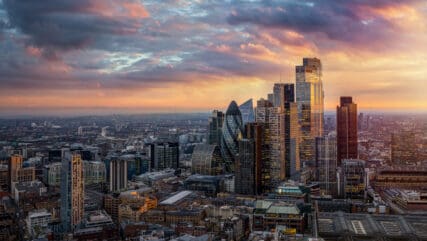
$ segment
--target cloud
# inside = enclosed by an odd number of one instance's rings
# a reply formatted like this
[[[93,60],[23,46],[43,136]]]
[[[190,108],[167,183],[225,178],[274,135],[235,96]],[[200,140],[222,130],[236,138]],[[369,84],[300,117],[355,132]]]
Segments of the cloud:
[[[387,1],[383,0],[377,1],[360,0],[338,1],[329,0],[321,1],[314,1],[302,0],[300,1],[267,1],[257,4],[237,4],[227,18],[228,23],[232,25],[252,24],[263,27],[281,29],[293,31],[296,33],[311,34],[314,38],[325,37],[330,40],[356,45],[360,47],[378,46],[377,43],[382,43],[397,38],[400,33],[398,26],[380,10],[392,7],[396,8],[405,7],[409,4],[420,3],[423,1]]]
[[[74,1],[62,0],[28,1],[20,0],[4,0],[3,4],[8,16],[11,25],[29,37],[29,45],[33,45],[42,48],[47,51],[46,56],[53,57],[55,52],[82,49],[89,47],[97,48],[103,46],[100,43],[108,41],[116,36],[127,35],[131,35],[137,33],[141,19],[148,17],[149,14],[142,5],[136,2],[122,1],[82,0],[72,0]]]

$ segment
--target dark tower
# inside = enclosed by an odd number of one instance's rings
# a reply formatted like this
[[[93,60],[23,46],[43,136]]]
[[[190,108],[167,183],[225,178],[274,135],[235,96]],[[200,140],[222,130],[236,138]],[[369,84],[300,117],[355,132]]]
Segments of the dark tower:
[[[356,159],[358,156],[358,147],[357,126],[357,105],[352,102],[352,97],[340,97],[340,106],[337,106],[337,166],[341,165],[341,161],[344,159]]]

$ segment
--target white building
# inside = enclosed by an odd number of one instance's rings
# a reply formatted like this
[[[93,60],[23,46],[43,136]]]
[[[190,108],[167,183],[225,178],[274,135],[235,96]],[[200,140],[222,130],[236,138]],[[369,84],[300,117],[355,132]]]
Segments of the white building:
[[[36,237],[44,231],[48,226],[48,225],[51,221],[51,213],[44,209],[39,209],[41,210],[36,210],[28,213],[27,219],[26,220],[28,233],[33,237]]]

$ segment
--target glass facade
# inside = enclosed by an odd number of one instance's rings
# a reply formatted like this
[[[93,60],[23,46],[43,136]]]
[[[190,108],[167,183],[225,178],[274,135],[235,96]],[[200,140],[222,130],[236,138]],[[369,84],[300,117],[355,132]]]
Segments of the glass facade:
[[[244,125],[247,123],[256,121],[255,120],[255,115],[253,105],[253,101],[254,100],[250,99],[248,100],[239,106],[239,108],[241,112],[243,124]]]
[[[314,161],[315,138],[323,136],[324,120],[324,95],[322,79],[322,68],[321,61],[316,58],[303,58],[303,66],[296,66],[296,100],[298,104],[298,117],[301,130],[300,135],[300,155],[301,161]]]
[[[242,138],[243,130],[243,125],[242,116],[240,111],[235,101],[232,101],[229,106],[226,113],[222,129],[221,150],[221,154],[224,161],[224,168],[225,172],[230,173],[234,172],[234,165],[236,156],[238,153],[238,140]]]

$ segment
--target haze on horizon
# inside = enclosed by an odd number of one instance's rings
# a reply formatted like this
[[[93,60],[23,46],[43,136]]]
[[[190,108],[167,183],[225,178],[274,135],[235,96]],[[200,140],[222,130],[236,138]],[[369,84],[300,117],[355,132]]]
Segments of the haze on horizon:
[[[232,99],[240,103],[252,97],[255,101],[271,92],[274,82],[295,82],[295,66],[302,64],[302,57],[318,57],[322,61],[326,111],[334,111],[340,96],[351,95],[361,111],[426,112],[427,67],[427,2],[423,0],[388,0],[308,1],[304,0],[292,1],[202,1],[168,0],[160,1],[48,0],[40,1],[0,0],[0,115],[90,113],[204,112],[214,109],[224,109]]]

